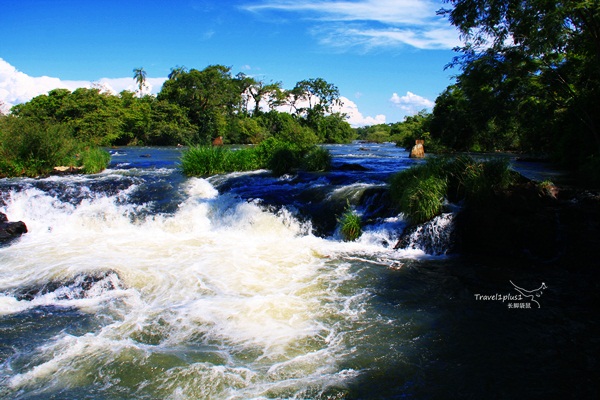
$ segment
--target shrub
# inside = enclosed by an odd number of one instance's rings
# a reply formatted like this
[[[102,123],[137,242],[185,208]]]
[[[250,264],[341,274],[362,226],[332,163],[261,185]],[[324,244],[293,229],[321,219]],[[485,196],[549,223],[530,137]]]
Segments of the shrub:
[[[344,241],[353,241],[357,239],[362,233],[362,222],[360,216],[352,210],[349,203],[346,210],[342,216],[338,220],[341,226],[340,231],[342,235]]]
[[[302,161],[302,169],[309,171],[328,171],[331,167],[331,155],[329,151],[323,147],[315,146],[305,155]]]
[[[7,176],[29,176],[33,177],[50,173],[55,166],[64,165],[72,165],[76,162],[74,155],[78,146],[72,135],[71,131],[66,125],[40,121],[32,118],[3,117],[0,129],[0,174]]]
[[[231,150],[225,150],[224,154],[226,155],[223,169],[227,172],[238,171],[249,171],[259,169],[263,167],[260,163],[256,150],[252,148],[243,148],[245,149]]]
[[[200,146],[192,147],[183,153],[181,160],[181,167],[184,174],[188,176],[205,176],[225,172],[224,167],[224,150],[222,147]]]

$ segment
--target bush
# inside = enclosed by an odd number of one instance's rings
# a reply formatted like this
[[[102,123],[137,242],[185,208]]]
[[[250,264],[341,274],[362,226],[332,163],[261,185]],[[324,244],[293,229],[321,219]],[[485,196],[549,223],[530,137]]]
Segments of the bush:
[[[322,147],[316,146],[305,155],[302,161],[302,169],[309,171],[328,171],[331,167],[331,162],[332,158],[330,152],[326,149]]]
[[[245,149],[231,150],[225,150],[224,154],[226,155],[224,164],[224,169],[226,172],[241,171],[249,171],[263,168],[255,149],[251,148],[243,148]]]
[[[184,174],[188,176],[206,176],[226,172],[224,167],[225,163],[225,155],[223,147],[201,146],[196,146],[189,149],[183,153],[181,160],[181,167]]]
[[[342,235],[344,241],[353,241],[357,239],[362,233],[362,222],[360,216],[351,210],[349,202],[344,214],[338,220],[341,226],[340,231]]]
[[[296,144],[278,140],[272,137],[255,147],[236,150],[232,150],[220,147],[203,146],[193,147],[184,152],[181,161],[181,167],[184,174],[188,176],[205,176],[236,171],[246,171],[266,168],[271,169],[274,175],[280,176],[294,171],[300,168],[312,171],[320,171],[329,169],[331,157],[328,151],[317,146],[301,147]]]
[[[28,176],[33,177],[50,173],[56,165],[75,165],[75,155],[78,145],[72,135],[71,131],[66,125],[40,121],[32,118],[3,117],[0,127],[0,174],[4,176]]]

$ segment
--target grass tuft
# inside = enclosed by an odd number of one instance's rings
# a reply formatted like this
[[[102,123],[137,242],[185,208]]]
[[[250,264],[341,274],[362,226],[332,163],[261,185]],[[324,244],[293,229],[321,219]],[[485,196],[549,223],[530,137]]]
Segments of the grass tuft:
[[[342,235],[344,241],[355,241],[362,233],[362,222],[360,216],[355,212],[351,208],[349,202],[346,210],[342,216],[337,220],[340,224],[340,231]]]

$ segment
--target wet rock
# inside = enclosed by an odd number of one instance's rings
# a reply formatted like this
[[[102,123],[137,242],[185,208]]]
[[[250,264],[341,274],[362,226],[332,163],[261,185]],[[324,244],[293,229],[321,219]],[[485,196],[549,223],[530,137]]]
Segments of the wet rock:
[[[424,146],[424,140],[416,140],[414,145],[411,150],[410,153],[409,157],[412,158],[423,158],[425,157]]]
[[[17,288],[12,291],[15,298],[20,301],[31,301],[37,297],[53,294],[55,300],[76,299],[80,299],[88,297],[88,293],[94,288],[101,291],[115,290],[121,286],[118,274],[115,271],[109,270],[107,271],[95,271],[79,274],[69,279],[59,280],[55,280],[21,288]]]
[[[334,169],[341,171],[369,171],[369,168],[366,167],[359,164],[347,163],[342,164]]]
[[[0,242],[6,242],[21,236],[22,234],[27,233],[27,228],[24,222],[20,221],[14,222],[9,222],[7,216],[3,213],[0,212]]]

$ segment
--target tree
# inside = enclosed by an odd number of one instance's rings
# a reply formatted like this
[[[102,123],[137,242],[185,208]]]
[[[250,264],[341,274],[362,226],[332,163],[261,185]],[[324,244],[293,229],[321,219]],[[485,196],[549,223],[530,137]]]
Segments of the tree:
[[[147,74],[145,70],[142,67],[133,69],[134,74],[134,78],[138,86],[138,93],[140,97],[141,97],[146,86],[146,78]]]
[[[560,2],[544,0],[447,0],[453,8],[441,10],[460,31],[465,39],[465,45],[458,49],[462,54],[452,63],[463,68],[456,82],[468,106],[485,108],[485,117],[471,119],[478,134],[488,129],[504,136],[502,140],[514,141],[508,131],[518,131],[520,143],[545,144],[563,160],[582,160],[581,154],[574,153],[583,150],[583,159],[600,156],[600,2],[587,0]]]
[[[191,141],[195,144],[200,143],[208,144],[212,138],[225,135],[227,125],[227,120],[241,102],[241,95],[239,91],[239,87],[231,76],[230,68],[220,65],[211,65],[201,71],[194,69],[187,71],[179,71],[171,76],[164,84],[158,96],[158,100],[164,100],[178,105],[187,110],[189,120],[197,128],[197,136]]]
[[[334,85],[327,82],[320,77],[315,79],[311,79],[299,81],[292,90],[291,94],[293,98],[294,106],[298,115],[306,114],[321,115],[331,112],[332,107],[340,104],[338,88]],[[308,107],[298,107],[298,103],[308,100]]]

